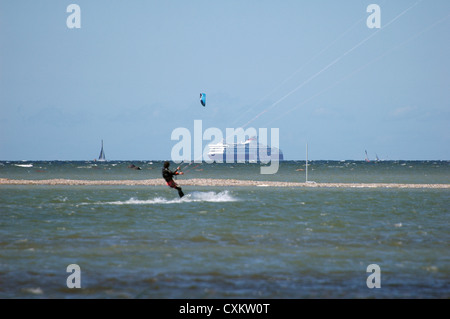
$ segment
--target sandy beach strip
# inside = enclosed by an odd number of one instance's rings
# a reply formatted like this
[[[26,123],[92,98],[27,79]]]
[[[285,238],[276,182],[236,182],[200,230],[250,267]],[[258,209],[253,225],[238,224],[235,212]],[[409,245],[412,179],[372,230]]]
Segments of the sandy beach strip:
[[[176,181],[181,186],[244,186],[267,187],[298,187],[321,188],[403,188],[426,189],[450,189],[450,184],[412,184],[390,183],[342,183],[290,182],[268,181],[240,180],[236,179],[187,179]],[[87,186],[92,185],[121,185],[136,186],[140,185],[147,186],[166,186],[166,183],[161,179],[133,180],[83,180],[61,179],[31,180],[21,180],[0,178],[0,185],[83,185]]]

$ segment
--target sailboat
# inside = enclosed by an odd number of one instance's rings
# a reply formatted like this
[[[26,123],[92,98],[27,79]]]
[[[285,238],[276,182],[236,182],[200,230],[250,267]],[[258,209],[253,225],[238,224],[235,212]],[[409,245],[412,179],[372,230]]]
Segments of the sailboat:
[[[102,142],[101,151],[99,156],[98,161],[106,161],[105,155],[103,147],[103,139]]]
[[[365,150],[365,154],[366,154],[365,160],[366,162],[370,162],[370,161],[367,154],[367,150]]]

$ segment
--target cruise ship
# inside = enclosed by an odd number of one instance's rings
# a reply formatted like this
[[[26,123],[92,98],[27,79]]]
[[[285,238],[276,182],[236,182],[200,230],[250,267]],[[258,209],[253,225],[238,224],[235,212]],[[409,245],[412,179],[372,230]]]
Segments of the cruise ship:
[[[283,153],[279,148],[271,147],[258,142],[257,137],[252,137],[241,143],[224,143],[224,141],[216,144],[209,144],[208,157],[212,160],[219,163],[223,162],[224,163],[256,163],[260,162],[267,163],[271,161],[283,161]]]

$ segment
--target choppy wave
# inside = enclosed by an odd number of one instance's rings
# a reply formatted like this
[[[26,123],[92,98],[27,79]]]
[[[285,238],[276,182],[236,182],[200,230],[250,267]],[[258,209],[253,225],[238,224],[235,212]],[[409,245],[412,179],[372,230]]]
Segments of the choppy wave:
[[[163,197],[156,197],[152,199],[141,199],[131,198],[127,200],[123,201],[114,201],[110,202],[96,203],[96,204],[119,205],[140,205],[163,204],[175,204],[179,203],[202,202],[231,202],[238,201],[238,199],[234,197],[226,190],[221,192],[195,192],[188,194],[186,194],[183,198],[167,199]]]
[[[14,166],[28,168],[33,167],[33,164],[14,164]]]

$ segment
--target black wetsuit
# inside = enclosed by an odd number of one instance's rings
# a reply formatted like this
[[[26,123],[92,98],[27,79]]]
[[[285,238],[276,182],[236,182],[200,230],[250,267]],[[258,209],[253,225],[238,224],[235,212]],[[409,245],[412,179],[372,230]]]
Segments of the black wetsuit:
[[[178,174],[177,170],[174,171],[176,172],[172,172],[169,168],[163,168],[162,171],[162,175],[165,180],[166,181],[168,186],[177,190],[180,197],[180,198],[184,196],[184,194],[182,191],[181,187],[178,186],[173,180],[173,176]]]

